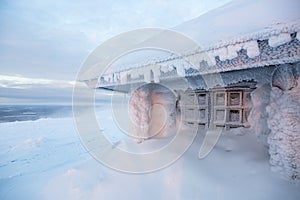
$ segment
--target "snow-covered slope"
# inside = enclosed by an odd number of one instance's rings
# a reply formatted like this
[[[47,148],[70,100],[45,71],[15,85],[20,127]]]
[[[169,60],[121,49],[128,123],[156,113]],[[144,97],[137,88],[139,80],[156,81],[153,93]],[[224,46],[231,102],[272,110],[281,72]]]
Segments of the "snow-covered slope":
[[[300,1],[294,0],[236,0],[226,5],[209,12],[194,19],[186,22],[174,28],[176,30],[190,37],[198,42],[202,46],[209,46],[213,44],[229,42],[231,40],[236,40],[241,37],[249,37],[256,33],[269,32],[276,28],[283,28],[284,24],[300,21],[300,14],[299,10],[300,6]]]
[[[284,199],[291,200],[300,198],[299,186],[281,179],[269,170],[268,156],[267,149],[261,144],[257,142],[254,134],[238,135],[228,132],[222,135],[218,143],[209,156],[200,161],[197,156],[204,134],[201,130],[190,149],[177,161],[169,167],[152,173],[137,175],[117,172],[102,165],[92,158],[81,144],[75,130],[72,117],[61,119],[43,119],[35,121],[8,123],[0,123],[1,142],[0,149],[0,200],[21,199],[132,199],[216,199],[256,199],[261,200],[276,199],[280,200]],[[120,131],[113,125],[108,103],[101,111],[100,122],[103,126],[104,132],[112,136],[110,140],[114,140],[113,136],[121,140],[116,134]],[[126,148],[131,151],[147,149],[156,145],[161,140],[148,140],[140,144],[124,139],[116,145]]]

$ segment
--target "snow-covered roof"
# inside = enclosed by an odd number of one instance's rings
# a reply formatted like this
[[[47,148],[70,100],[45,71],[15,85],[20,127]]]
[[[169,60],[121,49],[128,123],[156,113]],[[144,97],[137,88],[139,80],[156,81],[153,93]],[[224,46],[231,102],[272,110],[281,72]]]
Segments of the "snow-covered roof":
[[[300,41],[300,1],[290,0],[236,0],[226,5],[211,11],[185,23],[173,28],[173,30],[180,32],[194,40],[198,43],[202,50],[204,49],[211,59],[207,62],[213,61],[212,65],[216,65],[214,57],[218,56],[221,61],[233,58],[237,56],[237,52],[243,49],[247,50],[247,55],[251,58],[255,58],[260,53],[259,50],[257,40],[263,40],[268,39],[269,46],[274,47],[290,42],[292,40],[291,33],[297,33],[296,37]],[[133,56],[131,63],[127,66],[115,67],[119,70],[129,69],[151,63],[151,61],[137,61]],[[159,61],[153,57],[153,63],[160,63],[169,58],[164,58]],[[89,70],[88,74],[94,75],[96,73],[89,73],[94,70]],[[192,49],[188,54],[198,50]],[[272,64],[270,61],[263,64]],[[283,62],[289,59],[284,58]],[[277,61],[273,63],[281,63]],[[158,53],[158,58],[161,57]],[[256,62],[255,66],[259,65]]]

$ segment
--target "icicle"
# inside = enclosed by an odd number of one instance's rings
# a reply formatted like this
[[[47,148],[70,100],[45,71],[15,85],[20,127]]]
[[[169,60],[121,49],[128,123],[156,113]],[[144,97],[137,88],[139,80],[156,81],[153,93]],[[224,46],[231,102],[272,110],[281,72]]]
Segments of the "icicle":
[[[296,39],[300,41],[300,32],[297,32],[296,37]]]
[[[230,60],[236,57],[237,57],[237,51],[241,50],[240,49],[240,45],[229,45],[227,48],[227,59],[231,59]]]
[[[168,65],[168,67],[169,71],[175,70],[174,69],[173,65]]]
[[[257,41],[250,41],[245,43],[244,42],[243,48],[247,50],[247,55],[251,58],[253,58],[259,55],[260,54],[258,45]]]
[[[136,74],[136,78],[137,78],[141,77],[139,76],[143,74],[143,69],[141,67],[137,67],[137,65],[134,70],[135,70]]]
[[[196,55],[192,55],[186,58],[192,66],[192,68],[196,69],[198,66],[199,61],[200,63],[200,59],[198,54],[194,54]]]
[[[215,56],[214,56],[212,51],[208,51],[207,54],[207,59],[208,57],[207,62],[209,66],[215,66],[216,64]]]
[[[146,83],[150,83],[151,81],[151,69],[149,69],[145,67],[143,67],[144,69],[143,70],[144,74],[143,72],[144,76],[144,80]]]
[[[130,72],[132,80],[133,79],[139,78],[139,75],[137,69],[132,69]]]
[[[160,69],[158,65],[151,65],[153,66],[149,67],[149,70],[152,70],[153,74],[154,78],[153,76],[153,81],[156,83],[160,82],[159,78],[160,76]]]
[[[185,77],[185,72],[184,67],[180,66],[177,66],[176,68],[178,76]]]
[[[214,54],[215,56],[219,56],[220,60],[223,61],[227,59],[227,48],[225,47],[224,47],[214,50]]]
[[[113,73],[113,82],[118,82],[118,73]]]
[[[160,70],[165,73],[169,72],[170,71],[168,66],[164,65],[162,66],[160,66]]]
[[[122,84],[127,82],[127,72],[120,72],[120,79]]]
[[[111,75],[104,75],[103,77],[106,82],[111,82]]]
[[[209,60],[208,59],[206,53],[202,53],[204,52],[198,54],[199,58],[198,63],[197,61],[198,65],[197,67],[199,67],[200,63],[200,62],[205,61]]]
[[[128,75],[131,79],[132,77],[132,72],[131,71],[133,70],[128,70]],[[128,79],[128,81],[129,81],[129,80]]]
[[[204,52],[200,52],[202,53],[198,53],[192,56],[194,57],[193,59],[193,63],[190,63],[194,65],[193,68],[197,70],[199,69],[199,66],[202,61],[207,61],[207,63],[209,59],[206,53]]]
[[[272,47],[276,47],[280,45],[284,44],[291,41],[291,37],[289,33],[283,33],[276,36],[273,36],[269,38],[269,45]]]
[[[179,58],[178,61],[178,66],[180,66],[184,68],[184,69],[188,69],[189,67],[184,61],[182,58]]]

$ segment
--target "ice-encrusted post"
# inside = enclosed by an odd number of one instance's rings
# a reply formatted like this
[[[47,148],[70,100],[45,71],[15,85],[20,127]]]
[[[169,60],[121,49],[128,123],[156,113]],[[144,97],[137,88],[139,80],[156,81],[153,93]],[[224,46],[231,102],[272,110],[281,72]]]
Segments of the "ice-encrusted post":
[[[176,106],[175,108],[176,98],[174,94],[173,94],[171,90],[161,85],[153,83],[149,83],[142,86],[133,91],[130,98],[129,107],[129,112],[133,126],[131,135],[138,139],[138,142],[154,137],[164,137],[169,136],[172,132],[176,124]]]
[[[151,98],[149,88],[138,88],[131,94],[131,98],[129,104],[129,108],[131,120],[133,124],[132,129],[132,133],[131,135],[137,138],[139,142],[141,142],[148,137],[148,134],[150,126],[150,118],[149,114],[151,106]]]
[[[300,88],[299,67],[299,63],[293,65],[289,64],[285,64],[277,68],[274,72],[269,106],[267,107],[268,117],[268,127],[272,130],[268,138],[271,169],[274,171],[278,172],[287,179],[292,181],[299,182],[300,180],[300,108]]]

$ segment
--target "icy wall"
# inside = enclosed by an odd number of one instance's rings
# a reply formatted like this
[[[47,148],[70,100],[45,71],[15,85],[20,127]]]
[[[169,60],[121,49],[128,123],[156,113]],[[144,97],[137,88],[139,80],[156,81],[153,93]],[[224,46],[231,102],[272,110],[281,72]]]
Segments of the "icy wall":
[[[294,65],[284,64],[274,72],[270,97],[270,103],[267,107],[268,118],[267,122],[271,132],[268,138],[270,159],[271,168],[272,170],[280,173],[284,177],[289,180],[299,182],[300,180],[300,92],[299,63]]]

